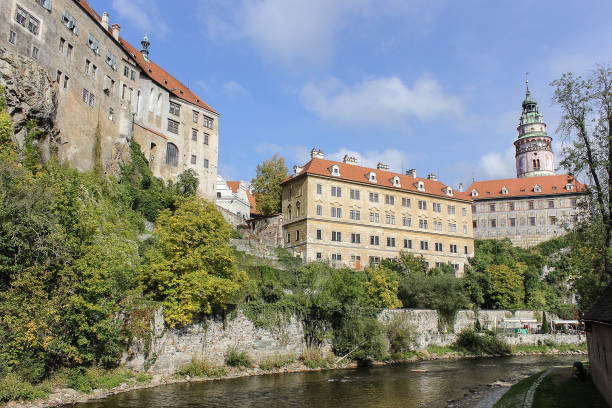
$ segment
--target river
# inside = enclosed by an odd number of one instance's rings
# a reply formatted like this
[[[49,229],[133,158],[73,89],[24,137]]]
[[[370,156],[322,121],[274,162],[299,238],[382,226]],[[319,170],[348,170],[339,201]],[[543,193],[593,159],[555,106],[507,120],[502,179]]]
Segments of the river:
[[[537,372],[554,365],[568,365],[584,356],[516,356],[502,358],[470,359],[450,361],[431,361],[346,370],[336,370],[246,377],[229,380],[174,384],[113,395],[104,400],[75,405],[79,408],[112,408],[203,407],[263,407],[267,408],[288,407],[342,408],[355,407],[444,407],[447,400],[462,398],[472,388],[493,382],[499,379],[506,379]],[[428,370],[423,372],[413,370]]]

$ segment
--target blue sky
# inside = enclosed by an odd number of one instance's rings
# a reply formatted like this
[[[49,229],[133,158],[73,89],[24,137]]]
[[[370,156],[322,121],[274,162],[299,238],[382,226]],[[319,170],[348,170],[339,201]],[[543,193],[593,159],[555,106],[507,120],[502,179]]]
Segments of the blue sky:
[[[382,161],[398,171],[416,167],[419,177],[434,171],[446,184],[515,176],[513,146],[524,88],[525,71],[529,72],[530,88],[542,111],[557,153],[562,145],[562,137],[556,133],[560,112],[552,103],[552,89],[548,84],[566,71],[587,75],[598,63],[612,63],[612,1],[566,1],[306,0],[89,0],[97,12],[109,11],[111,23],[120,23],[123,37],[136,46],[145,32],[149,34],[152,59],[190,87],[222,115],[219,125],[219,173],[228,179],[249,181],[255,174],[256,165],[277,152],[286,159],[288,167],[308,161],[311,147],[321,148],[328,158],[339,159],[346,153],[359,157],[361,164],[372,165]]]

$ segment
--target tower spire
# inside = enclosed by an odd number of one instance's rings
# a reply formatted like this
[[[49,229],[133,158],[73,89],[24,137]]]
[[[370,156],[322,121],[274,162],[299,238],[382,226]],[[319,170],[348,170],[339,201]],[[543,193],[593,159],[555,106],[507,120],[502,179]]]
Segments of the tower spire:
[[[529,87],[528,86],[529,82],[528,77],[528,72],[526,72],[525,75],[526,92],[526,94],[527,99],[530,95]]]

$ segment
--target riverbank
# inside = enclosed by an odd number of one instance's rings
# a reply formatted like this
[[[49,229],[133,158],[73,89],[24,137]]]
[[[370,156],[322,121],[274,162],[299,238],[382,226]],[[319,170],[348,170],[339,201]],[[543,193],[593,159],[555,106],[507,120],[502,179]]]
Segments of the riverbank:
[[[335,364],[328,359],[314,359],[306,360],[294,359],[293,362],[281,367],[277,367],[265,370],[259,367],[245,368],[224,368],[222,375],[218,375],[198,377],[186,375],[180,376],[154,376],[146,382],[136,383],[122,383],[110,389],[95,389],[88,393],[76,391],[74,389],[62,388],[53,389],[46,398],[33,401],[9,402],[3,407],[36,408],[50,408],[103,399],[111,395],[170,384],[226,380],[244,377],[305,372],[313,371],[353,369],[357,367],[357,363],[353,361],[345,361]],[[451,360],[502,357],[489,355],[477,355],[455,350],[449,347],[430,347],[429,349],[412,352],[413,355],[406,358],[392,359],[371,363],[378,366],[413,363],[422,361],[445,360]],[[509,356],[548,355],[586,355],[586,351],[576,348],[572,350],[562,350],[540,346],[540,350],[532,351],[517,350]],[[474,387],[474,397],[484,393],[485,389],[481,387]],[[499,383],[507,383],[517,381],[521,378],[514,379],[502,379]],[[474,405],[451,405],[455,407],[465,407]]]

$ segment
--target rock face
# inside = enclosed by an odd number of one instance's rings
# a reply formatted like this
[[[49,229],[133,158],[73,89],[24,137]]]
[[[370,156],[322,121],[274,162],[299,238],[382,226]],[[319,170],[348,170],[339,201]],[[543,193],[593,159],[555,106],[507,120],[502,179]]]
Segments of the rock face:
[[[34,119],[38,121],[39,128],[47,135],[46,144],[50,143],[58,133],[55,123],[57,111],[57,84],[51,80],[47,71],[36,61],[19,55],[0,48],[0,86],[5,87],[8,106],[8,111],[14,123],[16,141],[20,142],[24,141],[25,128],[28,121]]]

